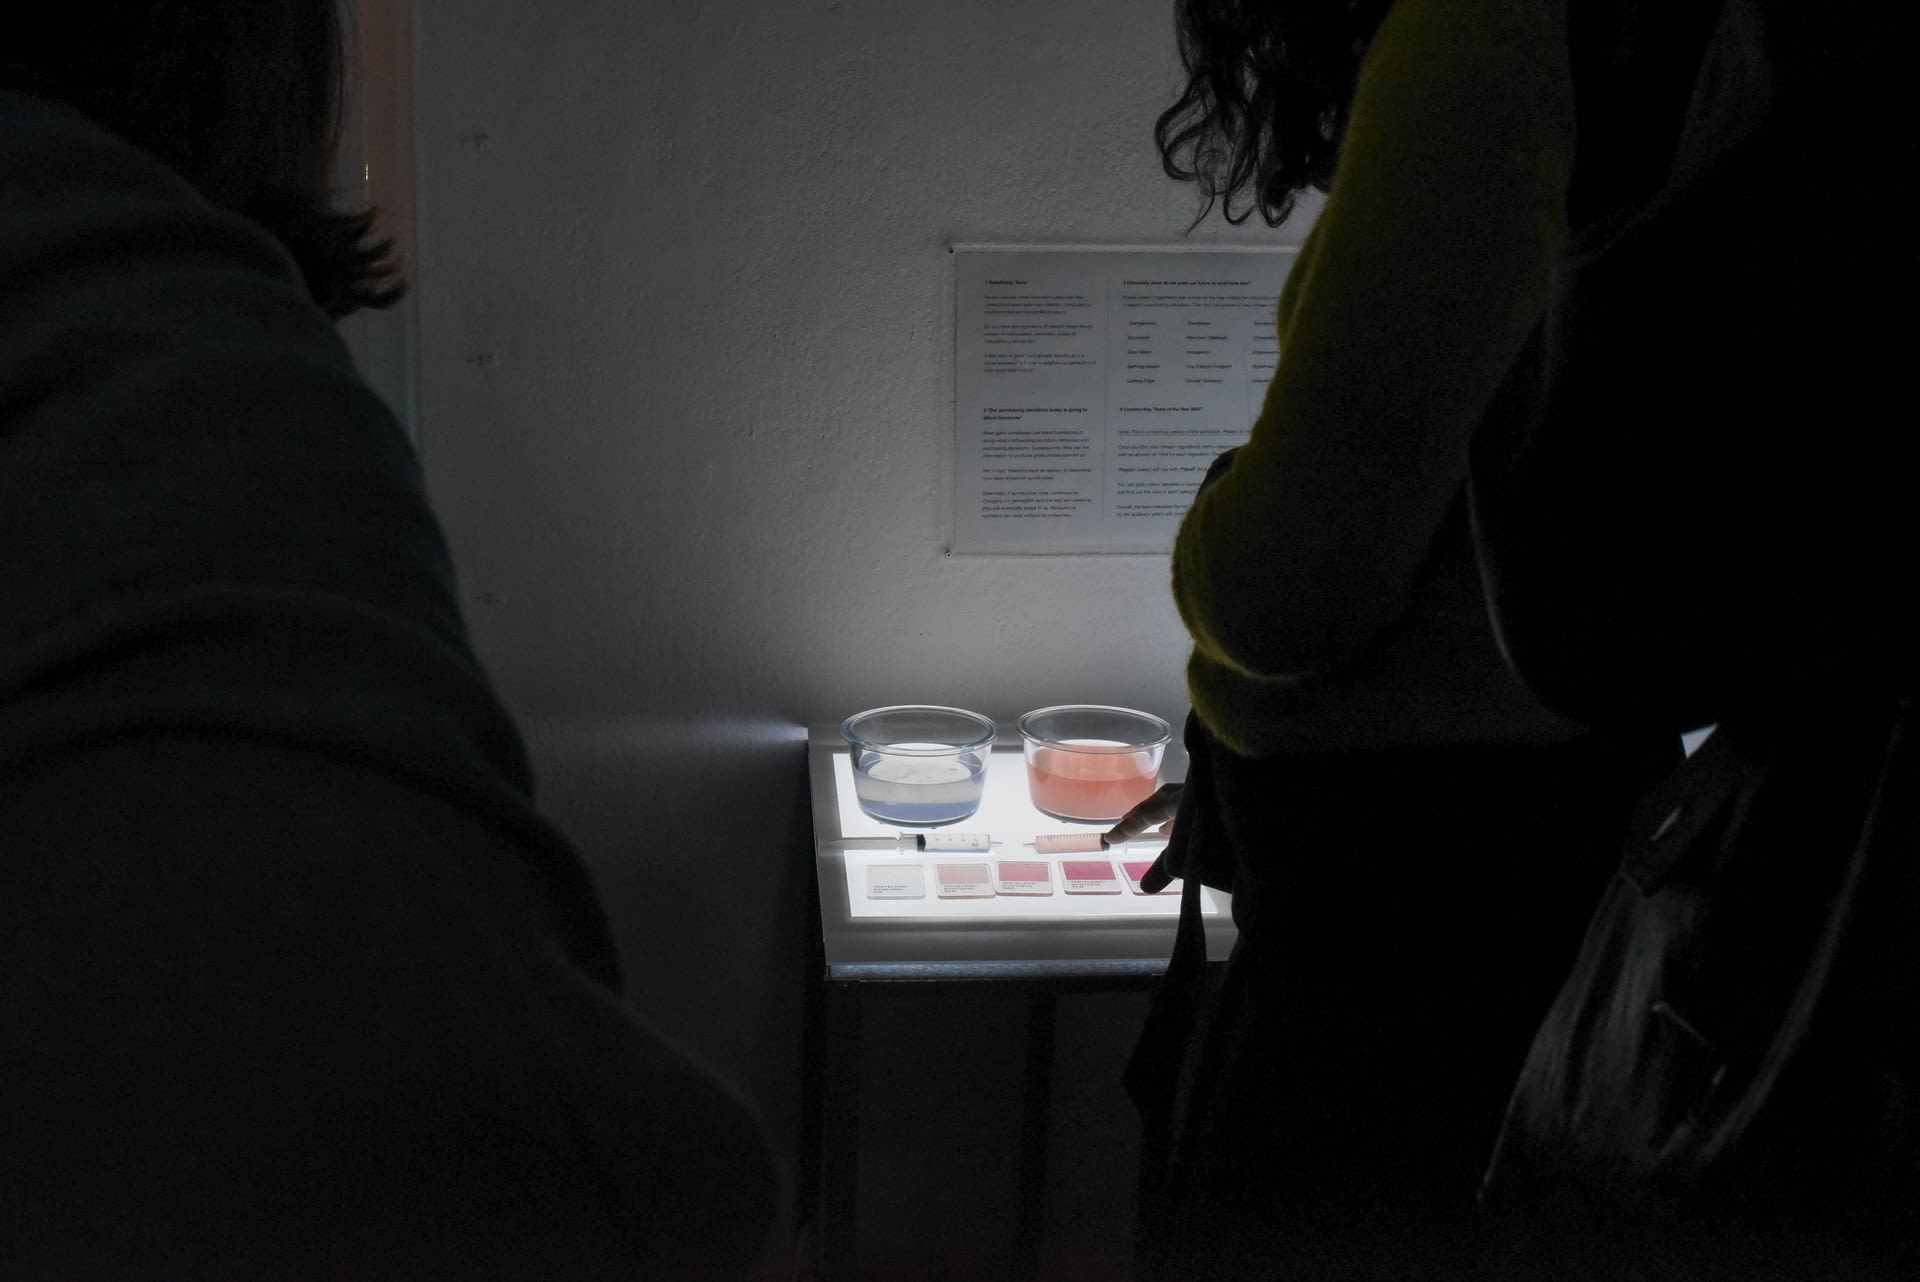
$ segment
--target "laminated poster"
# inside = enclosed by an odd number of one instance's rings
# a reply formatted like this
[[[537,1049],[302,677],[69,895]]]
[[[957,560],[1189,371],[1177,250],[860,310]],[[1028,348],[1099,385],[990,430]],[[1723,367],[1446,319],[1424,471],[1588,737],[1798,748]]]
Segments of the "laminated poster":
[[[1295,256],[1294,247],[1162,250],[969,248],[956,246],[955,512],[952,551],[957,554],[1104,553],[1169,554],[1179,522],[1213,458],[1248,438],[1277,361],[1276,313],[1279,294]]]

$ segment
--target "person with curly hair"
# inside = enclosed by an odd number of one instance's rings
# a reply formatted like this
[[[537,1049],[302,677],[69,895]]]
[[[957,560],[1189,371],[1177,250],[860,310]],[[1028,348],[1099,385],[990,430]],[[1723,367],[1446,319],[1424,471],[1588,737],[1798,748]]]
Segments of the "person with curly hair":
[[[37,8],[33,40],[10,39],[0,59],[0,1271],[19,1278],[723,1278],[746,1271],[770,1229],[775,1177],[759,1123],[730,1091],[642,1022],[622,999],[620,963],[586,866],[535,806],[522,740],[469,646],[446,547],[403,430],[357,374],[329,318],[394,302],[403,285],[369,212],[333,210],[327,193],[344,61],[335,0],[79,2]]]
[[[1115,841],[1172,817],[1172,839],[1157,874],[1231,888],[1239,943],[1210,987],[1186,934],[1128,1073],[1146,1125],[1143,1255],[1151,1277],[1466,1277],[1498,1254],[1474,1202],[1517,1072],[1613,868],[1634,802],[1678,761],[1680,721],[1590,718],[1550,704],[1510,667],[1488,607],[1468,498],[1471,446],[1533,344],[1576,233],[1645,203],[1664,183],[1721,5],[1711,0],[1652,7],[1625,0],[1181,0],[1176,9],[1186,87],[1156,126],[1167,174],[1197,183],[1206,213],[1281,223],[1309,189],[1327,194],[1279,300],[1280,361],[1248,443],[1217,461],[1183,522],[1173,556],[1173,597],[1191,634],[1189,776],[1120,821]]]

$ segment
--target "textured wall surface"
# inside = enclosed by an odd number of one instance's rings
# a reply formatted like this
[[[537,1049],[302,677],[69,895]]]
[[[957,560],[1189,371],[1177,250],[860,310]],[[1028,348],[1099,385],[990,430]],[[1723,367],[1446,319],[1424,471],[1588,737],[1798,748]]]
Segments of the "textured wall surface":
[[[433,498],[450,535],[478,648],[529,735],[547,807],[579,843],[605,890],[641,1009],[759,1100],[785,1144],[796,1108],[809,826],[800,728],[889,701],[955,702],[1006,720],[1043,702],[1123,702],[1182,716],[1184,640],[1160,557],[950,558],[953,242],[1146,244],[1183,240],[1194,196],[1161,174],[1149,131],[1176,78],[1169,0],[979,0],[947,5],[866,0],[718,0],[698,5],[571,0],[540,4],[418,0],[415,39],[422,439]],[[1190,240],[1265,242],[1298,235],[1213,221]]]

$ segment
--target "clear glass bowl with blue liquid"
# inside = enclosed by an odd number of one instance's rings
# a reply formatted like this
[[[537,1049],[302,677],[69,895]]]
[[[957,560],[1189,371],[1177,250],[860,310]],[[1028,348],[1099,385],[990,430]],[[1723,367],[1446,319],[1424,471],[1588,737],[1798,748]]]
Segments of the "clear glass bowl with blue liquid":
[[[856,801],[864,814],[886,823],[915,827],[933,827],[969,818],[978,809],[997,728],[991,719],[962,709],[929,705],[898,705],[869,710],[848,718],[840,729],[849,746]]]

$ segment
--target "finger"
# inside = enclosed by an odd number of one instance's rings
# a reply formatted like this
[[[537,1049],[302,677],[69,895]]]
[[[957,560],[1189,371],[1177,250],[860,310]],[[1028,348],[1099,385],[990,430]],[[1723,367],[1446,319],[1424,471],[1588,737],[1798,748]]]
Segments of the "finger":
[[[1178,782],[1164,785],[1121,817],[1104,836],[1109,845],[1124,842],[1160,824],[1169,822],[1177,810],[1183,785]]]
[[[1156,858],[1147,872],[1142,875],[1139,886],[1144,894],[1155,894],[1166,888],[1174,879],[1164,866],[1166,857],[1164,853]]]
[[[1119,821],[1125,824],[1132,820],[1132,829],[1136,834],[1159,824],[1170,824],[1178,811],[1185,784],[1176,782],[1163,785]]]

